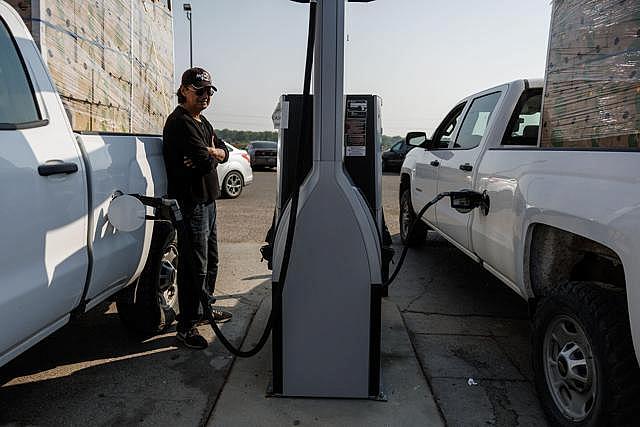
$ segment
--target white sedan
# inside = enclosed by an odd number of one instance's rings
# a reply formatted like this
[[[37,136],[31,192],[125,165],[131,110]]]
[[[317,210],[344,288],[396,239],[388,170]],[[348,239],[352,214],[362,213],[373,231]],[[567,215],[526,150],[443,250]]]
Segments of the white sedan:
[[[227,162],[219,164],[217,168],[218,179],[222,193],[225,198],[236,198],[241,194],[243,187],[252,183],[253,177],[249,154],[244,150],[239,149],[225,142],[225,144],[229,151],[229,158]]]

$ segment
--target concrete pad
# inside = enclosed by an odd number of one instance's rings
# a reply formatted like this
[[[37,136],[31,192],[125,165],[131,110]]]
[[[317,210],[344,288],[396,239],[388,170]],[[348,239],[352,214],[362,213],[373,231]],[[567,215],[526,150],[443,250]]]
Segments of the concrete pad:
[[[519,319],[511,319],[496,317],[466,316],[431,314],[408,312],[404,316],[408,329],[415,333],[424,334],[474,335],[479,336],[509,337],[522,330],[523,327],[528,329],[528,321]]]
[[[388,402],[381,402],[364,400],[267,398],[265,393],[271,374],[270,345],[252,359],[237,359],[208,424],[210,426],[269,426],[298,425],[311,426],[344,425],[354,426],[425,425],[433,426],[444,425],[436,406],[430,389],[411,350],[411,344],[400,315],[394,304],[383,302],[383,340],[385,347],[383,366],[384,388],[388,398]],[[259,335],[270,309],[267,299],[257,314],[250,332],[251,338]]]
[[[415,353],[411,345],[406,327],[402,317],[399,313],[396,305],[390,302],[383,300],[382,311],[381,338],[381,352],[383,356],[383,361],[385,356],[399,358],[397,357],[416,358]]]
[[[393,301],[397,303],[403,313],[410,312],[457,315],[489,315],[498,317],[527,319],[527,307],[524,301],[478,264],[471,261],[456,248],[431,232],[428,239],[424,245],[411,249],[408,253],[403,267],[390,291]]]
[[[453,378],[437,378],[432,381],[432,385],[441,409],[448,424],[456,426],[473,426],[486,425],[509,426],[548,426],[531,386],[528,382],[512,381],[495,381],[479,380],[475,386],[469,386],[466,380]]]
[[[414,335],[416,350],[429,377],[447,377],[483,379],[487,378],[501,380],[524,380],[524,378],[497,345],[493,338],[455,335],[448,336],[440,335]]]
[[[528,332],[527,333],[515,334],[508,337],[496,337],[495,339],[499,346],[526,379],[533,383],[534,379],[534,375],[531,358],[531,345]]]

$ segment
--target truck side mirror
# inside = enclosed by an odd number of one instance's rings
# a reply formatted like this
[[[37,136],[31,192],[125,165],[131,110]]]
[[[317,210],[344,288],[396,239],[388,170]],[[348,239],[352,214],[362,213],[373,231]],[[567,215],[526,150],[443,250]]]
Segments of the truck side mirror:
[[[428,150],[432,149],[431,140],[428,139],[425,132],[409,132],[406,136],[405,140],[408,145],[415,147],[420,147],[424,148]]]
[[[415,146],[420,146],[427,140],[425,132],[409,132],[406,136],[405,140],[408,145]]]
[[[108,221],[116,230],[126,232],[131,232],[136,230],[142,226],[146,220],[146,209],[142,202],[137,198],[129,195],[121,195],[113,198],[108,208],[107,217]]]

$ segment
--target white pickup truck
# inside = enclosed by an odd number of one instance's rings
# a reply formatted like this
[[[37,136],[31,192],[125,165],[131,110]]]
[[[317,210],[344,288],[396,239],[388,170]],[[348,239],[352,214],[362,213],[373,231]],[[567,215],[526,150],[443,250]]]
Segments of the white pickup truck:
[[[124,321],[138,332],[148,334],[159,330],[172,322],[177,309],[176,255],[171,224],[147,221],[143,227],[133,232],[117,232],[105,217],[111,200],[120,194],[165,195],[166,179],[162,151],[162,139],[157,136],[73,133],[64,108],[31,35],[14,9],[0,0],[0,145],[0,326],[0,366],[4,364],[80,314],[119,292],[118,309]]]
[[[573,426],[614,424],[619,425],[637,421],[640,408],[640,373],[637,359],[640,354],[640,151],[540,148],[538,142],[543,80],[518,80],[469,96],[456,105],[428,140],[425,132],[410,132],[406,142],[419,147],[409,152],[402,166],[399,196],[401,237],[407,245],[423,241],[428,229],[434,230],[493,274],[529,303],[532,320],[532,356],[538,391],[543,406],[553,424]],[[440,192],[468,189],[488,195],[489,207],[466,215],[459,213],[443,200],[426,212],[414,233],[408,235],[409,225],[424,205]]]

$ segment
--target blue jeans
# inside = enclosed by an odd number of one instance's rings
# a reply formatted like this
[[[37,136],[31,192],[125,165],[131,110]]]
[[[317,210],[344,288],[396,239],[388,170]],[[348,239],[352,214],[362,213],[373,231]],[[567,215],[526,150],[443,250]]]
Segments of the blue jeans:
[[[214,292],[218,269],[218,252],[216,222],[216,206],[215,201],[210,204],[198,204],[183,210],[187,236],[178,233],[179,264],[178,275],[178,295],[180,312],[177,329],[181,332],[188,331],[200,318],[199,309],[203,290],[208,294],[210,303],[215,303]]]

